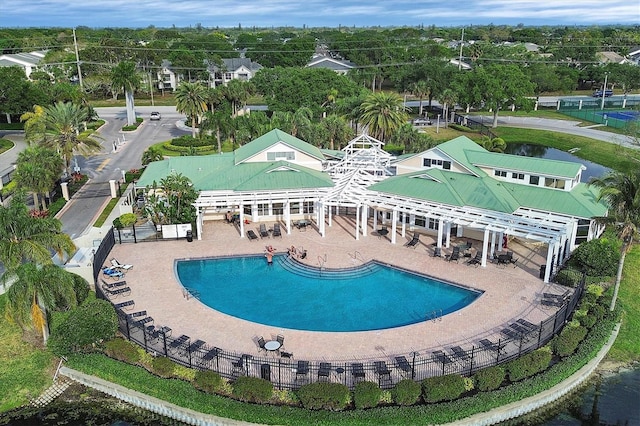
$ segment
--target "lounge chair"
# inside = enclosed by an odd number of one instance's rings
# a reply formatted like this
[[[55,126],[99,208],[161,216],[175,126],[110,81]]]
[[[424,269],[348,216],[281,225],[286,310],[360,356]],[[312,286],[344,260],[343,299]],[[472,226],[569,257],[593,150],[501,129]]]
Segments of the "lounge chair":
[[[281,227],[280,229],[280,224],[276,223],[273,226],[272,236],[275,238],[275,237],[279,237],[282,238]]]
[[[377,376],[378,376],[379,386],[381,386],[382,382],[389,383],[392,381],[391,376],[391,372],[387,366],[385,361],[374,361],[374,369]]]
[[[543,293],[543,299],[553,300],[556,301],[560,301],[562,302],[569,298],[572,292],[571,290],[567,290],[562,294],[560,295],[552,293]]]
[[[459,346],[455,346],[450,348],[451,352],[453,353],[455,357],[461,360],[466,360],[470,359],[470,355]]]
[[[517,332],[523,337],[524,337],[533,332],[534,331],[530,329],[516,322],[517,323],[511,323],[509,326]]]
[[[499,345],[487,339],[482,339],[478,342],[482,345],[483,348],[488,350],[495,351],[499,350]]]
[[[168,348],[172,351],[178,350],[180,348],[186,345],[186,344],[190,339],[190,337],[186,335],[181,335],[181,336],[169,343]]]
[[[478,251],[475,256],[466,262],[468,266],[469,265],[475,265],[476,267],[482,263],[482,252]]]
[[[565,303],[566,302],[562,300],[550,299],[542,299],[540,303],[544,306],[551,307],[562,307]]]
[[[134,318],[138,318],[143,316],[147,316],[147,311],[145,310],[136,312],[128,314],[127,313],[127,318],[134,319]]]
[[[537,331],[539,327],[536,325],[522,318],[521,318],[516,321],[516,322],[521,325],[527,328],[531,331]]]
[[[267,238],[270,236],[265,224],[260,224],[259,227],[259,233],[261,238]]]
[[[105,289],[112,290],[117,288],[126,286],[126,281],[121,281],[110,283],[107,282],[103,280],[101,280],[102,284],[101,285],[103,289]]]
[[[108,267],[103,267],[102,270],[104,276],[109,277],[115,279],[119,279],[124,277],[124,272],[114,269],[116,268]]]
[[[259,351],[262,350],[266,352],[265,344],[266,344],[264,337],[260,336],[257,341],[258,347],[259,347]]]
[[[220,349],[216,347],[213,348],[206,353],[205,354],[202,359],[204,361],[209,361],[213,359],[213,358],[217,358],[218,355],[220,351]]]
[[[459,262],[460,252],[460,248],[457,246],[455,246],[451,254],[447,256],[446,260],[450,262],[454,260],[457,264]]]
[[[522,335],[513,329],[511,328],[505,328],[501,330],[501,333],[508,337],[512,339],[516,339],[518,340],[522,338]]]
[[[206,344],[205,343],[203,340],[198,339],[190,345],[188,349],[190,354],[196,351]]]
[[[117,297],[121,295],[126,296],[130,295],[131,291],[130,287],[120,287],[122,288],[112,289],[114,290],[104,289],[105,293],[108,298]]]
[[[364,365],[361,363],[352,363],[352,374],[354,381],[356,384],[365,379],[366,373],[365,375]]]
[[[442,351],[438,350],[433,352],[433,356],[435,360],[443,364],[448,364],[453,362],[449,356],[447,355]]]
[[[130,264],[121,264],[117,259],[113,258],[110,261],[113,267],[113,268],[118,269],[124,270],[126,271],[134,267]]]
[[[157,339],[161,336],[163,336],[166,340],[166,338],[171,336],[172,330],[170,327],[164,326],[157,328],[154,326],[150,326],[152,327],[147,327],[147,330],[153,339]]]
[[[252,230],[248,230],[247,233],[247,235],[250,241],[253,241],[258,239],[258,237],[254,231]]]
[[[327,381],[328,381],[332,366],[331,363],[325,362],[321,362],[319,367],[318,374],[318,380]]]
[[[412,373],[412,368],[405,356],[396,356],[395,359],[398,368],[406,374],[408,373]]]
[[[132,309],[135,304],[136,303],[132,300],[128,300],[128,301],[121,302],[116,304],[114,304],[114,308],[118,310],[125,310],[123,309],[128,308]]]
[[[415,250],[415,248],[419,242],[419,235],[416,231],[416,233],[414,233],[413,237],[410,241],[405,244],[406,247],[413,247]]]

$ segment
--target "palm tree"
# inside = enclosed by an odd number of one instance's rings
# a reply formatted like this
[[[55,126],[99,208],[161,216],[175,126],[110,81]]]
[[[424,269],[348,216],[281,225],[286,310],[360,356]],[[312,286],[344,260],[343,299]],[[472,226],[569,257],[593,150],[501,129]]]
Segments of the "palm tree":
[[[24,123],[25,139],[28,144],[35,142],[39,142],[43,140],[45,136],[45,126],[43,121],[45,112],[43,107],[34,104],[33,112],[27,112],[21,115],[20,121]]]
[[[446,88],[439,96],[439,101],[443,106],[443,111],[445,127],[447,126],[449,110],[449,106],[450,107],[454,106],[457,100],[456,94],[453,90]]]
[[[346,120],[334,114],[330,114],[319,123],[327,131],[329,142],[329,149],[333,150],[337,141],[338,149],[339,149],[342,142],[345,142],[349,140],[353,137],[353,131]]]
[[[61,222],[54,218],[35,218],[30,215],[27,207],[22,200],[24,198],[19,194],[15,194],[8,207],[0,206],[0,261],[9,272],[18,268],[22,263],[51,264],[51,252],[55,251],[62,258],[63,254],[72,255],[76,248],[70,237],[61,231]]]
[[[164,159],[164,157],[160,148],[156,146],[151,146],[146,150],[144,151],[142,156],[141,163],[144,167],[145,166],[152,162],[156,161],[160,161]]]
[[[141,83],[141,79],[137,72],[135,63],[127,61],[123,61],[113,68],[110,75],[112,86],[118,91],[123,90],[125,94],[126,107],[127,113],[127,125],[131,126],[136,123],[136,118],[134,102],[134,93]]]
[[[182,82],[178,87],[175,94],[176,103],[176,107],[179,112],[191,117],[192,137],[196,138],[196,121],[208,108],[207,104],[208,96],[207,91],[205,87],[197,83]]]
[[[100,151],[102,147],[98,141],[80,133],[80,126],[87,118],[87,111],[84,107],[71,103],[65,103],[59,102],[50,107],[45,108],[44,122],[47,136],[42,143],[42,145],[56,149],[65,161],[65,168],[69,174],[71,162],[74,154],[89,155]]]
[[[614,310],[622,275],[626,255],[631,248],[634,240],[638,238],[638,230],[640,226],[640,170],[636,170],[632,173],[628,174],[617,172],[612,172],[602,178],[593,178],[589,181],[589,185],[593,185],[601,189],[597,200],[605,200],[609,207],[608,216],[594,218],[598,223],[607,224],[615,226],[618,237],[622,240],[621,253],[615,283],[614,292],[610,307],[610,311]]]
[[[305,133],[309,130],[313,117],[313,112],[310,108],[306,107],[299,107],[293,114],[292,118],[292,122],[291,135],[295,137],[304,137]]]
[[[30,147],[18,154],[16,171],[14,177],[18,186],[33,193],[34,201],[34,207],[38,209],[38,196],[42,193],[42,210],[46,210],[46,195],[50,192],[64,167],[64,162],[60,155],[54,150],[40,146]]]
[[[419,101],[419,115],[422,116],[423,114],[423,98],[431,92],[430,86],[425,81],[421,80],[410,85],[410,91],[413,95],[418,97]]]
[[[476,142],[480,145],[487,150],[491,152],[498,152],[503,153],[507,146],[506,142],[501,138],[491,138],[487,136],[483,136],[481,140]]]
[[[243,108],[247,100],[253,91],[251,83],[234,79],[228,82],[226,86],[222,89],[225,96],[231,103],[232,107],[232,115],[234,118],[237,114],[239,109]]]
[[[368,127],[369,133],[374,137],[383,141],[408,120],[408,116],[401,97],[394,93],[378,92],[370,95],[365,99],[361,106],[361,117],[360,121]]]
[[[43,336],[44,344],[48,339],[47,311],[51,311],[60,305],[67,307],[74,307],[77,303],[72,274],[56,265],[45,265],[41,267],[32,263],[24,263],[13,271],[3,274],[1,281],[6,286],[10,281],[11,285],[7,291],[6,316],[23,328],[30,323],[38,333]]]

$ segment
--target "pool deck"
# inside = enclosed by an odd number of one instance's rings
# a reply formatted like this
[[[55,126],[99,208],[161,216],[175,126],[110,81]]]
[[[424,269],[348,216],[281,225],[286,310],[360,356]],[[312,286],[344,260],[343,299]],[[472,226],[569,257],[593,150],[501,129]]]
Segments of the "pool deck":
[[[109,257],[135,266],[124,277],[132,291],[130,296],[113,299],[114,303],[130,299],[135,300],[135,311],[144,310],[153,317],[155,326],[171,326],[174,338],[183,334],[226,350],[258,355],[257,337],[264,336],[267,341],[279,334],[285,335],[284,350],[293,353],[296,359],[331,360],[371,359],[458,346],[468,349],[483,338],[500,340],[500,330],[515,319],[524,318],[535,324],[553,315],[554,309],[543,309],[539,302],[542,292],[562,293],[564,289],[554,284],[545,284],[538,277],[538,271],[546,256],[546,246],[512,240],[508,246],[518,260],[515,267],[488,263],[486,267],[466,265],[467,258],[461,258],[459,264],[432,257],[434,237],[421,234],[420,243],[414,248],[402,246],[414,233],[408,231],[404,237],[398,232],[396,244],[391,244],[390,236],[378,237],[369,224],[368,235],[355,240],[354,217],[340,216],[333,218],[332,227],[326,226],[326,238],[321,236],[314,225],[303,232],[294,227],[289,235],[283,226],[283,238],[268,238],[251,241],[247,238],[240,238],[238,229],[230,224],[219,222],[206,222],[203,240],[188,243],[186,239],[132,244],[116,244]],[[185,297],[183,288],[175,276],[174,261],[178,259],[247,254],[263,254],[269,244],[279,252],[286,252],[289,246],[303,247],[309,255],[301,261],[316,267],[326,258],[325,268],[353,267],[373,259],[484,291],[483,295],[470,305],[441,319],[392,329],[362,332],[312,332],[266,326],[225,315],[207,307],[194,298]],[[481,247],[481,241],[473,241],[473,250]],[[257,228],[258,224],[249,224],[244,231]]]

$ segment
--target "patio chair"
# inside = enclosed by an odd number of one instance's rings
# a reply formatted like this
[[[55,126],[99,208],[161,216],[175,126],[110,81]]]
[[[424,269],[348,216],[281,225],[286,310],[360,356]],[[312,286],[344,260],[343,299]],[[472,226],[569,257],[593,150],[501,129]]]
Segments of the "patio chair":
[[[245,365],[244,367],[245,361],[245,355],[242,355],[242,356],[232,362],[232,373],[235,377],[236,376],[243,374],[245,370],[244,371]]]
[[[319,367],[318,374],[318,380],[321,381],[327,381],[329,380],[329,376],[331,372],[331,367],[332,367],[331,363],[327,362],[321,362]]]
[[[459,261],[460,253],[460,249],[458,246],[454,246],[451,254],[447,256],[446,260],[450,262],[454,260],[457,264]]]
[[[254,231],[252,230],[248,230],[247,233],[247,235],[250,241],[253,241],[258,239],[258,237]]]
[[[408,373],[412,373],[412,368],[405,356],[396,356],[395,359],[397,366],[402,372],[406,374]]]
[[[466,262],[467,265],[475,265],[476,267],[482,263],[482,252],[477,252],[475,256]]]
[[[487,339],[481,339],[479,342],[484,349],[492,351],[496,351],[499,350],[499,345]]]
[[[260,336],[257,341],[259,351],[262,350],[266,352],[265,344],[266,344],[264,337]]]
[[[289,352],[286,352],[284,351],[280,353],[281,358],[293,358],[293,353]]]
[[[113,258],[110,261],[114,269],[121,269],[126,271],[134,267],[130,264],[121,264],[117,259]]]
[[[282,238],[281,228],[279,223],[275,223],[273,226],[272,236],[275,238],[275,237],[279,237]]]
[[[449,356],[447,355],[442,351],[438,350],[433,352],[433,356],[435,360],[443,364],[449,364],[453,362]]]
[[[265,224],[260,224],[259,227],[259,233],[261,238],[267,238],[270,236]]]
[[[284,341],[284,336],[279,334],[279,335],[276,336],[276,340],[279,344],[280,342],[280,346],[279,350],[281,350],[283,349]]]
[[[352,363],[352,374],[354,381],[355,384],[359,383],[365,379],[365,375],[364,365],[361,363]]]
[[[296,382],[300,379],[304,379],[306,380],[309,373],[309,362],[300,360],[297,362],[296,373]]]
[[[387,236],[389,232],[386,226],[382,226],[378,231],[377,229],[377,233],[379,237],[383,237]]]
[[[419,235],[416,231],[416,233],[414,233],[413,237],[410,241],[405,244],[406,247],[413,247],[415,250],[415,248],[419,242]]]
[[[378,376],[379,386],[382,386],[382,382],[388,383],[392,382],[391,376],[391,372],[387,366],[385,361],[374,361],[374,369],[377,376]]]
[[[470,355],[459,346],[455,346],[450,348],[451,351],[455,357],[461,360],[466,360],[470,359]]]

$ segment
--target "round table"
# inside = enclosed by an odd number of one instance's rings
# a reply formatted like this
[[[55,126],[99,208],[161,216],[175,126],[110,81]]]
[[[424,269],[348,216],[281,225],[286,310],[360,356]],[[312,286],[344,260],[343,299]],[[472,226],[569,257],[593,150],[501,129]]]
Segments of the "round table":
[[[264,346],[264,348],[268,351],[277,351],[281,346],[280,342],[279,342],[276,340],[270,340],[272,341],[267,341]]]

